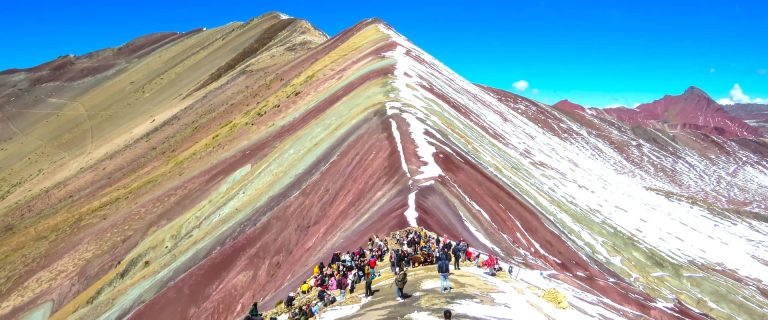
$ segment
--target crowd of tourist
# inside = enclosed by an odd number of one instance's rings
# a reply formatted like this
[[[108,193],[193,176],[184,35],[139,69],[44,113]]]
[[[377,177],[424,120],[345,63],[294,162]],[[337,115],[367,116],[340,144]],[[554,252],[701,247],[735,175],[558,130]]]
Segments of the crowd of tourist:
[[[437,264],[441,285],[441,292],[450,292],[451,288],[449,280],[450,272],[450,262],[453,261],[454,270],[460,270],[460,263],[466,261],[475,262],[477,266],[487,269],[486,274],[495,276],[497,271],[501,270],[497,260],[490,256],[486,259],[481,259],[479,252],[469,247],[468,243],[462,239],[454,243],[445,235],[441,236],[427,232],[422,228],[413,228],[393,233],[390,238],[393,243],[376,235],[368,239],[367,245],[352,251],[343,252],[334,252],[327,264],[321,262],[314,266],[312,276],[302,284],[297,292],[291,292],[282,302],[288,312],[288,319],[309,319],[318,314],[321,309],[343,300],[349,295],[353,294],[360,284],[364,285],[364,299],[373,296],[372,284],[374,279],[381,276],[381,266],[387,258],[394,277],[395,297],[399,302],[408,297],[404,292],[407,281],[407,269],[419,266]],[[259,320],[263,319],[255,303],[245,320]],[[302,298],[303,303],[297,303],[298,298]],[[306,299],[310,294],[314,295],[312,299]]]

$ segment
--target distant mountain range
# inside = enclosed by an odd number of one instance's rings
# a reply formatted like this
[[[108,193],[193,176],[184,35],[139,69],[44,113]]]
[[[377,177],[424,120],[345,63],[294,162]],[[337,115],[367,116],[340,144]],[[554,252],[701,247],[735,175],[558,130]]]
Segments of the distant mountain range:
[[[626,124],[633,127],[639,126],[649,128],[663,128],[667,130],[690,130],[730,138],[738,138],[745,137],[750,138],[765,137],[768,131],[768,105],[758,104],[746,104],[720,105],[702,90],[695,87],[690,87],[678,96],[667,95],[656,101],[639,105],[634,108],[619,107],[602,109],[590,108],[591,113],[597,115],[603,115],[617,119]],[[586,112],[587,108],[563,99],[552,106],[558,110]]]

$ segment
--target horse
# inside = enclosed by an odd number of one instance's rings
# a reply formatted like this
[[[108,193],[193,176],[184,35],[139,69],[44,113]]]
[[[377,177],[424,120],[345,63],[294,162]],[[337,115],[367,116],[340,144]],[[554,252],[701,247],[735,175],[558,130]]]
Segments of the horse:
[[[411,265],[411,267],[415,267],[424,265],[424,258],[420,255],[414,255],[410,257],[409,257]]]

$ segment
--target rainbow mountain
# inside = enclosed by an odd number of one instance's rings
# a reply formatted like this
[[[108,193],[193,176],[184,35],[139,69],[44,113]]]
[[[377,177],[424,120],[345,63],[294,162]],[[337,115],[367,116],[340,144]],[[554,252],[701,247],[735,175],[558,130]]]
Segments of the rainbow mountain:
[[[586,318],[668,319],[762,319],[768,312],[768,143],[759,130],[726,113],[708,126],[680,124],[699,113],[722,114],[715,106],[650,108],[664,116],[633,118],[633,111],[594,110],[566,104],[552,107],[509,92],[468,82],[378,19],[365,20],[331,38],[306,21],[274,13],[212,29],[147,35],[118,47],[80,56],[65,56],[34,68],[0,71],[0,318],[136,319],[179,318],[231,319],[241,317],[255,299],[271,306],[311,275],[312,266],[340,247],[354,248],[374,233],[382,234],[415,225],[466,240],[473,246],[538,273],[569,295],[569,301]],[[689,90],[675,101],[706,101],[697,90]],[[723,122],[737,129],[715,130]]]

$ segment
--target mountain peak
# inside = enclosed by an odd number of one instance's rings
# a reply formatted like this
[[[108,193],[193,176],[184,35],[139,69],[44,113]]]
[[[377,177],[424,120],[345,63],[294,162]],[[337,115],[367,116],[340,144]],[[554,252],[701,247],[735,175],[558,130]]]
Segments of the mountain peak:
[[[281,12],[275,11],[270,11],[254,17],[248,20],[247,22],[252,22],[262,20],[271,17],[282,19],[292,18],[292,17],[288,15]]]
[[[586,108],[578,104],[572,102],[566,99],[564,100],[559,101],[551,106],[554,108],[563,111],[572,111],[585,112]]]
[[[706,92],[699,88],[694,86],[690,86],[684,91],[683,96],[702,96],[711,99],[711,98]]]

